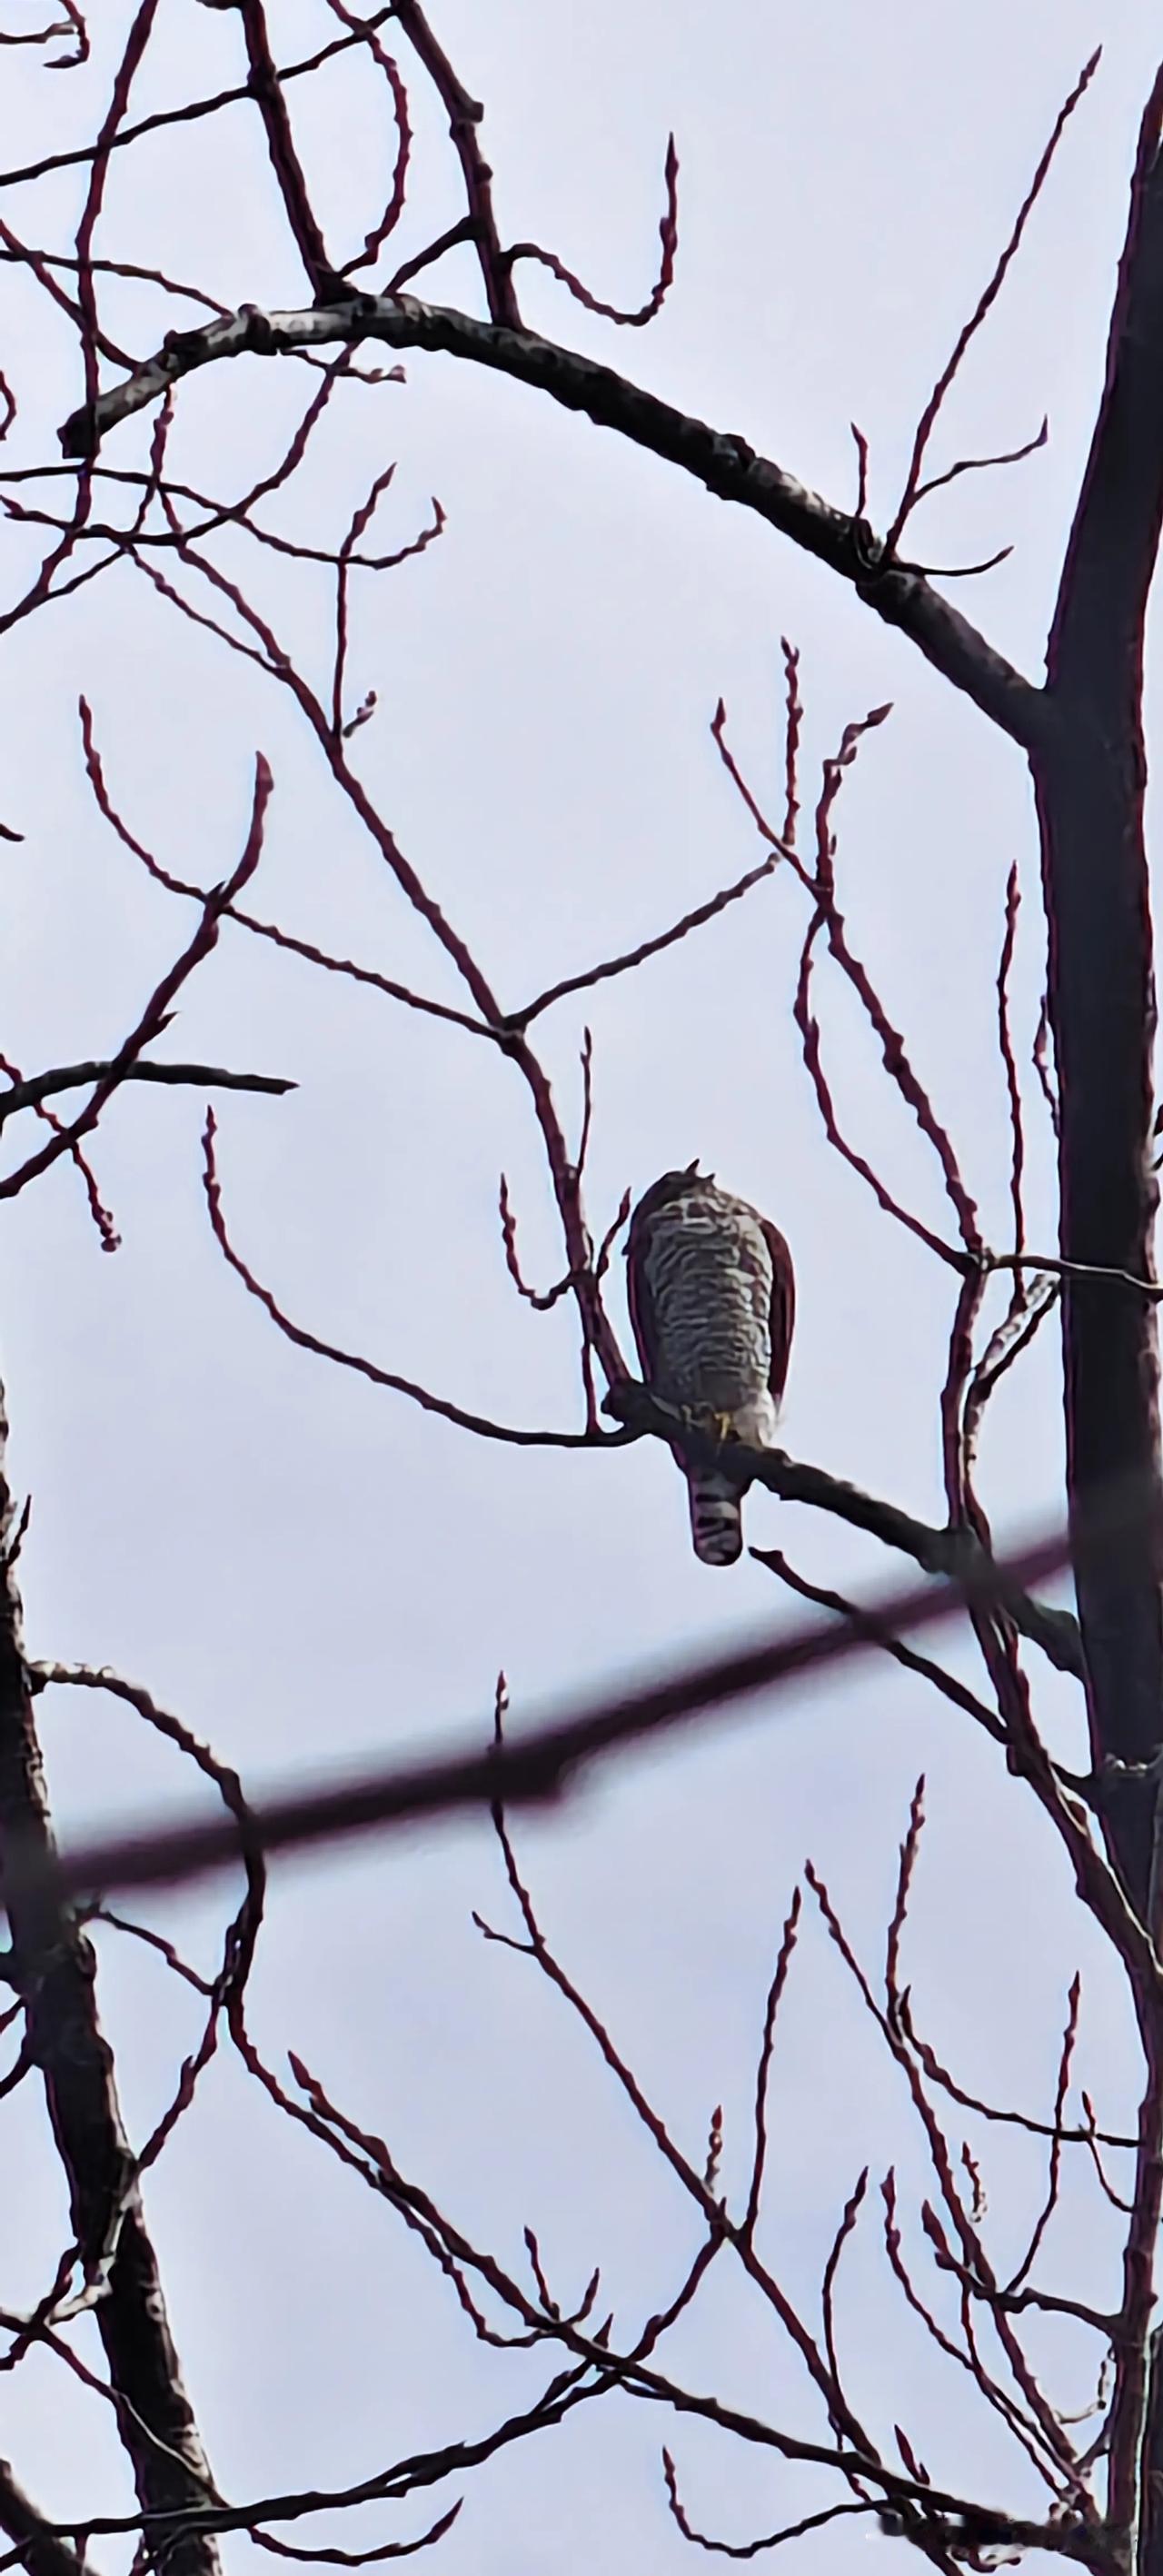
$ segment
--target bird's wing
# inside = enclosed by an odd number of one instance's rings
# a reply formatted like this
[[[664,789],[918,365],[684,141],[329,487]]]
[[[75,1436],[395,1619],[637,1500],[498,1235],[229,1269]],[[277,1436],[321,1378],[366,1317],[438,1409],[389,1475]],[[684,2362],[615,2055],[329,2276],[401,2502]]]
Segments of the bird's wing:
[[[772,1289],[770,1311],[770,1368],[768,1381],[771,1394],[777,1406],[782,1398],[787,1375],[795,1313],[795,1289],[793,1265],[786,1240],[776,1227],[761,1217],[760,1224],[772,1262]]]
[[[655,1315],[645,1270],[647,1222],[639,1227],[632,1224],[627,1246],[627,1286],[630,1317],[643,1378],[648,1386],[652,1384],[656,1373],[658,1340]]]

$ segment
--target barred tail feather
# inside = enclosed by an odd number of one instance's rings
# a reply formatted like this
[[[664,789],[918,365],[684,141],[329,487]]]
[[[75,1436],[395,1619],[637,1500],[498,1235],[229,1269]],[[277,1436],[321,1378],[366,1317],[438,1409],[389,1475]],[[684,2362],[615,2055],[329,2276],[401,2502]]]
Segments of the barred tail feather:
[[[714,1566],[729,1566],[739,1559],[742,1549],[742,1518],[739,1486],[726,1477],[704,1474],[688,1477],[690,1520],[695,1554],[703,1563]]]

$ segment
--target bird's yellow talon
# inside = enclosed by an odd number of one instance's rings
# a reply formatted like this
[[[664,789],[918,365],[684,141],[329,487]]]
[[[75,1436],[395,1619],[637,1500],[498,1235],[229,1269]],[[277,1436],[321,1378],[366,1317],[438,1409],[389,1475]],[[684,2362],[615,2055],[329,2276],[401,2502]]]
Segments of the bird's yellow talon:
[[[683,1406],[676,1409],[684,1425],[721,1446],[738,1438],[732,1414],[696,1406]]]

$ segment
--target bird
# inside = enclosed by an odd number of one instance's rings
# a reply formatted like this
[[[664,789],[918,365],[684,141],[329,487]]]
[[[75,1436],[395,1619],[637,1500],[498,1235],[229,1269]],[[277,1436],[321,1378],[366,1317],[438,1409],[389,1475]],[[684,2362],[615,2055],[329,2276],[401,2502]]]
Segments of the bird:
[[[644,1381],[652,1395],[722,1442],[735,1439],[756,1447],[774,1447],[795,1316],[794,1274],[789,1248],[781,1232],[751,1204],[719,1187],[713,1174],[700,1173],[697,1159],[683,1170],[666,1172],[646,1190],[633,1211],[626,1246],[630,1315]],[[687,1463],[677,1443],[672,1451],[687,1480],[693,1550],[702,1563],[720,1568],[735,1563],[742,1553],[741,1483],[726,1472]]]

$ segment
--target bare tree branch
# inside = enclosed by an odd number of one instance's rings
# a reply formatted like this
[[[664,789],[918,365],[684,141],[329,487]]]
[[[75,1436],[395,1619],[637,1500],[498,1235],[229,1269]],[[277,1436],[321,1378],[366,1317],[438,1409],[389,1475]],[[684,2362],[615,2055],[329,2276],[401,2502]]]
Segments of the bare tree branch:
[[[852,1623],[829,1628],[816,1623],[754,1648],[687,1667],[658,1681],[601,1698],[572,1717],[552,1719],[499,1752],[473,1749],[428,1763],[388,1767],[328,1788],[317,1786],[251,1808],[254,1840],[265,1851],[304,1847],[345,1835],[482,1805],[553,1802],[578,1768],[614,1748],[687,1723],[708,1709],[741,1702],[784,1682],[881,1643],[881,1632],[894,1635],[931,1626],[973,1598],[1020,1597],[1024,1584],[1059,1568],[1067,1557],[1065,1539],[1054,1537],[1010,1563],[967,1565],[954,1580],[856,1605]],[[171,1829],[164,1825],[70,1850],[54,1870],[54,1885],[62,1896],[88,1898],[94,1891],[171,1883],[217,1869],[238,1856],[239,1838],[235,1828],[214,1822]],[[1092,1860],[1105,1892],[1098,1914],[1121,1948],[1133,1945],[1146,1990],[1163,1972],[1097,1850]],[[37,1847],[11,1851],[8,1866],[14,1877],[27,1867],[37,1885],[47,1863]],[[54,1667],[33,1667],[36,1684],[53,1681]],[[1046,1760],[1047,1784],[1056,1778]]]
[[[19,2547],[20,2562],[31,2576],[80,2576],[81,2563],[75,2552],[64,2539],[56,2534],[26,2496],[6,2461],[0,2460],[0,2526]]]
[[[264,820],[273,780],[262,754],[258,754],[250,825],[242,856],[229,877],[202,898],[200,924],[183,952],[160,982],[122,1048],[99,1075],[88,1103],[69,1126],[61,1128],[45,1145],[0,1181],[0,1199],[15,1196],[96,1125],[102,1109],[141,1054],[166,1026],[170,1002],[216,944],[222,915],[256,870],[262,853]]]
[[[197,121],[233,104],[253,103],[254,92],[250,80],[206,99],[187,102],[173,109],[157,111],[132,123],[124,123],[106,145],[105,150],[125,148],[145,135],[174,125]],[[357,32],[336,38],[309,57],[278,69],[276,77],[280,83],[313,73],[326,62],[365,41],[366,33],[385,25],[398,14],[394,6],[385,6],[370,15]],[[98,146],[92,145],[40,158],[36,161],[0,173],[0,189],[31,182],[62,168],[83,167],[94,160]]]
[[[184,1085],[199,1088],[224,1088],[280,1096],[298,1088],[293,1079],[235,1072],[221,1067],[142,1060],[124,1066],[116,1078],[166,1085]],[[64,1090],[105,1082],[115,1070],[115,1059],[92,1060],[61,1068],[56,1068],[13,1085],[7,1093],[0,1093],[0,1124],[18,1112]]]
[[[988,1591],[990,1561],[973,1531],[926,1524],[821,1469],[789,1458],[782,1451],[752,1448],[735,1440],[722,1447],[696,1425],[684,1421],[678,1430],[680,1445],[696,1462],[721,1467],[738,1476],[741,1484],[758,1483],[787,1501],[800,1502],[831,1513],[910,1557],[929,1574],[976,1580]],[[999,1582],[992,1597],[1003,1597],[1008,1615],[1057,1668],[1082,1678],[1081,1642],[1073,1614],[1013,1593]],[[634,1381],[623,1381],[609,1392],[602,1408],[616,1420],[673,1444],[676,1437],[675,1414]]]
[[[96,402],[72,414],[60,433],[65,454],[90,457],[113,426],[160,398],[167,388],[197,367],[246,353],[263,355],[372,338],[464,358],[512,376],[678,466],[718,497],[749,508],[850,582],[881,618],[905,632],[937,669],[1017,742],[1027,747],[1039,740],[1045,721],[1043,693],[1010,665],[922,576],[885,558],[862,525],[809,491],[778,466],[757,456],[741,437],[717,432],[629,382],[613,370],[527,331],[484,321],[407,297],[363,297],[324,311],[264,312],[250,305],[224,321],[170,336],[153,358]]]

